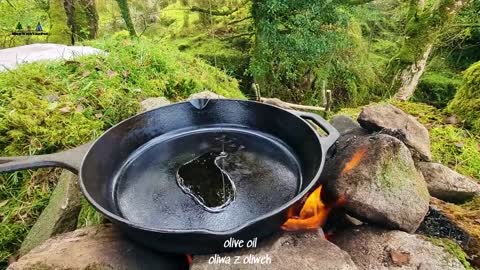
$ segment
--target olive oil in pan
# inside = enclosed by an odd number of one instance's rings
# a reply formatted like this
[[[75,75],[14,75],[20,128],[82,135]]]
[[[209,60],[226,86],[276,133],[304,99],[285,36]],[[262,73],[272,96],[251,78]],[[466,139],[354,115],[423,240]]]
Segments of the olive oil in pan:
[[[179,168],[177,172],[177,182],[181,189],[195,200],[207,210],[211,212],[219,212],[230,203],[234,200],[235,194],[235,186],[229,175],[227,173],[223,168],[224,160],[228,155],[224,152],[213,151],[204,154],[186,163]]]

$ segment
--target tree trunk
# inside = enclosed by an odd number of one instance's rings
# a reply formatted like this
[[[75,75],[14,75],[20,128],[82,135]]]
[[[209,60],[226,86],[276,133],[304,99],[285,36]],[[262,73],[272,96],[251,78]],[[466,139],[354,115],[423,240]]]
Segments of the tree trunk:
[[[422,58],[417,62],[409,66],[402,71],[400,77],[400,87],[397,93],[396,92],[395,98],[404,101],[408,100],[413,94],[415,90],[418,85],[420,79],[424,72],[426,68],[427,62],[431,53],[434,44],[429,44]]]
[[[124,20],[127,28],[130,34],[130,36],[132,36],[136,37],[138,35],[137,34],[135,30],[134,24],[131,17],[129,8],[128,4],[128,0],[116,0],[118,4],[119,8],[121,12],[122,17]]]
[[[70,29],[70,41],[73,46],[75,43],[75,34],[77,33],[77,29],[75,21],[75,11],[74,0],[64,0],[64,2],[63,2],[66,15],[67,15],[67,24]]]
[[[425,72],[427,63],[433,49],[435,40],[435,36],[450,19],[454,17],[459,10],[463,7],[468,0],[460,0],[449,2],[439,0],[438,5],[434,5],[435,9],[429,10],[425,10],[425,0],[410,0],[410,9],[408,15],[408,19],[406,37],[403,45],[397,57],[399,64],[398,68],[401,70],[400,75],[394,85],[399,86],[395,98],[405,101],[412,97],[421,77]],[[439,18],[432,15],[440,14]]]
[[[65,11],[64,0],[51,0],[49,6],[48,13],[50,20],[51,27],[50,28],[50,34],[48,37],[48,41],[52,43],[65,44],[71,44],[72,40],[71,39],[71,31],[68,26],[68,19]]]
[[[95,0],[77,0],[78,12],[75,13],[76,21],[79,26],[77,26],[78,33],[76,34],[83,38],[94,39],[97,37],[98,27],[98,13],[97,13]],[[87,30],[85,35],[84,31],[80,31],[80,27]]]

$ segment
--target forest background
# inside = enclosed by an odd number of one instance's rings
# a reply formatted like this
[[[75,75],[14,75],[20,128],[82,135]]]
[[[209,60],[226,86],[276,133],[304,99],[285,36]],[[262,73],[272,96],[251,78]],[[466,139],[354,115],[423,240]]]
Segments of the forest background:
[[[72,147],[96,138],[106,129],[137,112],[141,99],[163,96],[172,101],[179,101],[192,94],[206,89],[231,98],[256,98],[251,84],[257,84],[262,96],[279,98],[285,101],[312,106],[324,106],[326,101],[323,93],[326,88],[333,92],[333,111],[326,116],[342,113],[354,116],[362,105],[379,102],[392,103],[416,117],[430,129],[434,159],[476,179],[480,177],[480,0],[256,0],[0,0],[0,49],[35,43],[54,43],[91,46],[107,51],[105,55],[84,57],[74,61],[29,64],[0,73],[0,155],[16,155],[49,153]],[[46,204],[58,178],[58,170],[41,170],[0,175],[0,263],[5,266]],[[100,223],[102,218],[85,202],[78,227]],[[35,28],[39,22],[48,36],[14,36],[12,32]],[[480,206],[478,201],[466,203],[465,208]]]

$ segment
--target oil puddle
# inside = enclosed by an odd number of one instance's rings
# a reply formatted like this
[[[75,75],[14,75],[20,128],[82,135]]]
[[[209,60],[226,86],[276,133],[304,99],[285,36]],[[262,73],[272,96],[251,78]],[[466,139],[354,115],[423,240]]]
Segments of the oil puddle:
[[[177,182],[181,189],[195,200],[207,210],[211,212],[219,212],[233,201],[235,197],[235,186],[230,177],[224,169],[224,162],[228,154],[224,152],[217,152],[213,151],[204,154],[186,163],[179,168],[177,172]]]

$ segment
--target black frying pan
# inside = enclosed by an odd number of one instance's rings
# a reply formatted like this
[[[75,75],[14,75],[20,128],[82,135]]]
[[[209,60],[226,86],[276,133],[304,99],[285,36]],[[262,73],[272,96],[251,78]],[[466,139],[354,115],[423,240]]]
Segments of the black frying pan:
[[[78,173],[82,190],[88,201],[100,212],[123,230],[132,239],[163,252],[194,254],[221,252],[226,250],[225,241],[231,238],[247,241],[256,237],[260,239],[277,231],[286,220],[288,208],[297,205],[316,186],[324,164],[326,152],[340,135],[327,121],[315,114],[289,111],[262,103],[236,100],[202,100],[174,104],[143,113],[128,119],[111,128],[93,143],[55,154],[26,157],[0,157],[0,172],[43,167],[62,167]],[[227,189],[229,201],[223,205],[207,205],[207,200],[197,193],[189,194],[187,184],[179,182],[178,170],[204,154],[225,155],[214,161],[224,183],[230,184]],[[214,190],[213,195],[226,196],[224,184],[219,189],[217,183],[202,183],[199,187]],[[305,120],[310,120],[328,133],[328,137],[320,137],[312,126]],[[201,170],[189,174],[205,180]]]

